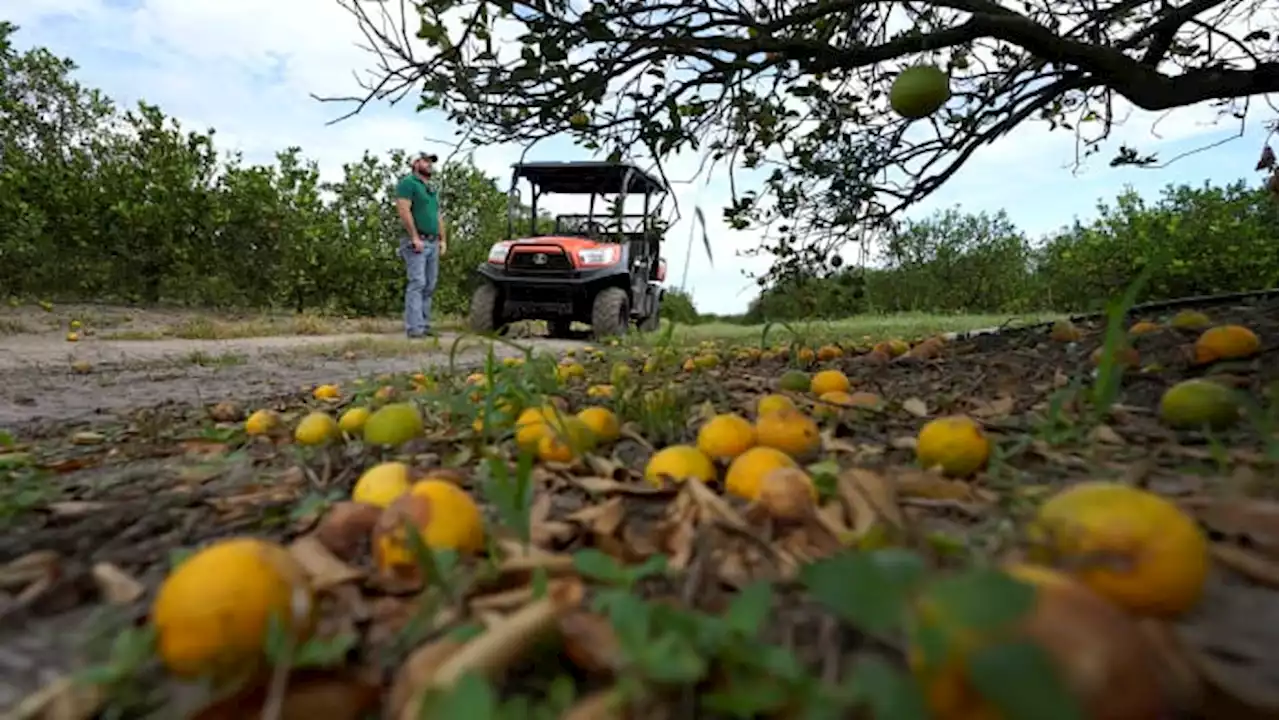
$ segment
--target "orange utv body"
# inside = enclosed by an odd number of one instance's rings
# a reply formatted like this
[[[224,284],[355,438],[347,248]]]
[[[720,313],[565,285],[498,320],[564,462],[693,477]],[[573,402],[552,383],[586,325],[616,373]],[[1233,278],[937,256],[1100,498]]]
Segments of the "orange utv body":
[[[647,331],[657,329],[667,264],[659,255],[664,233],[653,200],[668,193],[665,184],[632,164],[609,162],[520,163],[513,168],[512,209],[520,207],[518,185],[523,178],[534,188],[528,210],[528,236],[516,237],[514,212],[508,216],[508,240],[493,245],[486,261],[476,271],[478,284],[473,292],[469,320],[473,332],[501,332],[512,322],[520,320],[545,320],[553,337],[570,337],[575,322],[589,325],[596,338],[622,335],[634,328]],[[538,201],[546,193],[589,196],[587,213],[556,215],[551,231],[539,235],[547,220],[539,222]],[[596,200],[612,195],[615,212],[596,214]],[[640,195],[644,212],[635,215],[617,211]]]

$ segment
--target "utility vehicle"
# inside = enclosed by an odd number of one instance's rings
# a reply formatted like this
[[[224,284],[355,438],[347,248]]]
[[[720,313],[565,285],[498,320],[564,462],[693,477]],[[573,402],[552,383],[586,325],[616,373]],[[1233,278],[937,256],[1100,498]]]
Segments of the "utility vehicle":
[[[596,339],[625,334],[634,325],[644,332],[657,329],[667,263],[659,255],[665,226],[659,218],[661,203],[669,191],[663,182],[635,165],[623,162],[532,162],[513,165],[508,214],[508,239],[492,246],[487,259],[477,270],[479,282],[471,298],[469,324],[475,332],[500,332],[512,321],[538,319],[547,321],[552,337],[568,337],[572,322],[589,324]],[[538,216],[539,200],[546,194],[588,196],[585,214],[557,214],[552,221]],[[532,189],[528,205],[520,202],[520,180],[526,180]],[[627,200],[642,201],[642,214],[626,214]],[[527,226],[518,229],[516,223],[522,208],[527,214]]]

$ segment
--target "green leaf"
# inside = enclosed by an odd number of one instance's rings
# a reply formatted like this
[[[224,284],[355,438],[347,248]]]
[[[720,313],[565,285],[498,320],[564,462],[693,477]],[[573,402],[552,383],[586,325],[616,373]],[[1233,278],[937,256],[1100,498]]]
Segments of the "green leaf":
[[[466,718],[470,720],[495,720],[498,716],[498,698],[489,683],[475,673],[469,673],[461,678],[449,691],[428,697],[421,707],[419,718]]]
[[[853,670],[852,684],[854,701],[865,705],[876,720],[928,720],[929,714],[923,702],[923,693],[913,677],[875,657],[860,661]]]
[[[970,681],[978,692],[993,703],[1007,720],[1084,720],[1085,714],[1077,699],[1067,691],[1049,657],[1039,646],[1026,642],[1014,642],[990,646],[974,651],[966,668]]]
[[[772,608],[773,595],[772,588],[767,583],[757,582],[741,590],[731,603],[724,617],[732,630],[743,635],[754,636],[767,620]]]
[[[592,548],[587,548],[574,553],[573,558],[574,569],[581,575],[596,581],[613,584],[623,584],[629,579],[625,570],[617,560],[602,551]]]
[[[904,550],[886,549],[867,553],[845,553],[810,564],[802,569],[800,579],[816,601],[857,627],[871,632],[885,633],[898,626],[925,570],[921,557]]]
[[[1019,620],[1034,606],[1036,589],[996,568],[980,568],[934,581],[925,589],[924,598],[941,613],[949,627],[985,632],[999,629]]]

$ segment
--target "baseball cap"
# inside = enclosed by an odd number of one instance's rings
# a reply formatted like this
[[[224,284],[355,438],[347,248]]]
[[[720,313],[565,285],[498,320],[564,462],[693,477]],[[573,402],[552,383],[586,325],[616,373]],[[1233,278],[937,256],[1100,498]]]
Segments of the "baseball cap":
[[[433,153],[421,152],[414,156],[410,163],[415,162],[420,159],[426,159],[433,163],[435,163],[439,161],[438,155]]]

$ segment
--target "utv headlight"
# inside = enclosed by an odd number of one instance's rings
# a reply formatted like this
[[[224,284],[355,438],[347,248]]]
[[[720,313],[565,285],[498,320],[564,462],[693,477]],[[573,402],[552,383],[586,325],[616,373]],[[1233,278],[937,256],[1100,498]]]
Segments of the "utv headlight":
[[[604,247],[578,250],[577,253],[580,262],[585,265],[610,265],[618,261],[620,255],[619,250],[616,246]]]
[[[510,245],[507,243],[497,243],[492,246],[488,255],[488,262],[500,264],[505,262],[510,250]]]

